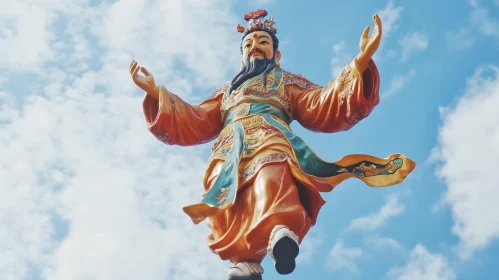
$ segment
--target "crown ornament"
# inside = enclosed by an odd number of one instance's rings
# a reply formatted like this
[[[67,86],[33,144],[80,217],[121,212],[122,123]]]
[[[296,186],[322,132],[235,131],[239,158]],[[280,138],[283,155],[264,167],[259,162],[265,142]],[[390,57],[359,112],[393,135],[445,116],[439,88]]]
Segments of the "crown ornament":
[[[268,29],[276,35],[277,31],[274,27],[275,23],[273,17],[265,18],[268,14],[266,10],[261,9],[256,11],[245,14],[244,18],[247,22],[246,27],[242,27],[239,23],[236,30],[241,33],[249,32],[260,31],[264,29]]]

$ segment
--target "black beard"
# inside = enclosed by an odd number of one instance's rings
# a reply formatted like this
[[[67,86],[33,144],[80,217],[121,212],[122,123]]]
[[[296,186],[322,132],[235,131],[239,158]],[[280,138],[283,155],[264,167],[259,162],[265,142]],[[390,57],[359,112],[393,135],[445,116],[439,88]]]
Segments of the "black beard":
[[[262,60],[258,59],[250,59],[252,53],[249,53],[246,60],[241,70],[234,78],[231,83],[231,86],[229,90],[229,94],[247,80],[256,76],[264,72],[263,79],[264,85],[266,85],[267,74],[274,68],[275,64],[275,56],[269,60],[264,52],[257,51],[262,54],[264,58]]]

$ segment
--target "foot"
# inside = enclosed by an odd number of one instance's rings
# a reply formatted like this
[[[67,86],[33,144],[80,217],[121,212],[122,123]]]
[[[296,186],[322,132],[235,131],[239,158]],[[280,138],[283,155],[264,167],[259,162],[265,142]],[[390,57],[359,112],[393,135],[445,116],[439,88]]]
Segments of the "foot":
[[[299,251],[298,242],[298,237],[291,231],[286,226],[278,225],[273,230],[270,236],[269,243],[268,252],[270,256],[274,259],[276,271],[280,274],[289,274],[293,272],[296,266],[295,259],[298,255]]]
[[[246,262],[242,262],[230,267],[226,272],[227,280],[262,280],[262,275],[264,271],[262,267],[257,263]]]

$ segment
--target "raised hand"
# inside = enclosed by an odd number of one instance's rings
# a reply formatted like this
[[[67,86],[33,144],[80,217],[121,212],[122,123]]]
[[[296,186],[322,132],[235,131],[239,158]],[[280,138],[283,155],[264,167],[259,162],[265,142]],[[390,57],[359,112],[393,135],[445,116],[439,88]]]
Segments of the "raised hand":
[[[359,44],[360,52],[356,59],[359,67],[362,73],[367,68],[369,61],[374,54],[377,50],[380,44],[382,35],[382,25],[379,17],[376,13],[373,18],[375,25],[374,31],[370,37],[368,36],[370,28],[370,26],[366,27],[360,39]]]
[[[137,86],[149,94],[154,98],[158,100],[159,98],[159,92],[158,88],[155,83],[153,75],[144,67],[139,67],[137,61],[133,60],[130,64],[130,73],[132,77],[132,79]],[[139,69],[145,76],[142,76],[138,74]]]

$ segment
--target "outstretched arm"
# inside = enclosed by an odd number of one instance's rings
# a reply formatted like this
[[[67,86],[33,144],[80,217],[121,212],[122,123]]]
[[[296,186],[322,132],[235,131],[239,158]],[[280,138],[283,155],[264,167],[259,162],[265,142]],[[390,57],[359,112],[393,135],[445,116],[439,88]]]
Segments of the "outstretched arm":
[[[296,84],[290,85],[288,90],[291,97],[293,109],[293,118],[299,122],[303,127],[313,131],[330,133],[349,130],[361,120],[367,117],[379,102],[379,75],[376,67],[373,61],[370,62],[366,71],[361,75],[354,60],[342,70],[341,74],[324,87],[318,87],[314,89],[303,88]]]
[[[164,86],[160,85],[158,94],[159,100],[156,100],[153,96],[146,94],[143,103],[143,109],[147,127],[160,141],[170,145],[174,145],[187,146],[206,143],[214,139],[220,132],[223,126],[221,119],[220,109],[221,95],[214,98],[208,99],[199,105],[191,105],[184,101],[179,97],[172,93],[168,92]]]
[[[220,132],[222,128],[221,114],[220,113],[221,95],[215,94],[197,106],[188,104],[179,97],[169,91],[162,85],[157,86],[152,75],[143,67],[139,67],[134,59],[130,65],[130,71],[134,83],[146,92],[143,103],[143,110],[147,127],[156,138],[165,143],[171,145],[176,145],[187,146],[205,143],[215,138]],[[138,75],[140,69],[145,76]]]
[[[382,32],[381,20],[378,15],[374,15],[373,20],[375,24],[375,28],[371,37],[368,37],[369,30],[369,26],[366,27],[360,39],[359,45],[360,53],[354,58],[352,62],[343,69],[340,75],[323,88],[310,89],[301,87],[297,85],[291,85],[289,90],[293,105],[294,111],[294,118],[305,127],[311,130],[325,132],[334,132],[348,130],[361,120],[367,117],[379,102],[379,74],[376,66],[374,62],[371,58],[376,51],[380,43]]]

